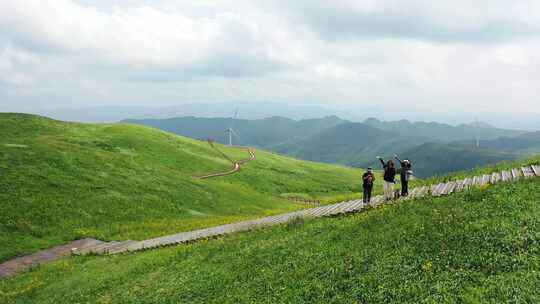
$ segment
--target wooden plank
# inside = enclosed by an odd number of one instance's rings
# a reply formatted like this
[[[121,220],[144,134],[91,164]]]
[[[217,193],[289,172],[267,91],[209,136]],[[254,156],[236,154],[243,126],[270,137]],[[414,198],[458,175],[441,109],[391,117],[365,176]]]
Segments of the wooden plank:
[[[124,252],[131,252],[143,250],[143,246],[142,242],[136,242],[126,247]]]
[[[463,179],[463,189],[467,189],[471,186],[472,182],[472,179],[468,177],[467,178],[466,177],[464,181]]]
[[[363,200],[358,200],[354,202],[351,207],[350,212],[353,212],[362,210],[365,206],[363,202]]]
[[[449,182],[445,183],[441,186],[441,187],[439,191],[439,195],[447,195],[447,193],[449,186]]]
[[[103,241],[97,240],[91,239],[91,240],[82,246],[81,246],[74,248],[71,249],[71,253],[75,255],[83,255],[89,253],[92,248],[97,246],[100,245],[108,243]]]
[[[454,191],[457,192],[463,191],[464,187],[465,180],[463,179],[464,180],[460,180],[456,182],[456,187]]]
[[[454,181],[451,181],[448,189],[447,190],[447,195],[452,194],[454,192],[457,185],[458,184]]]
[[[432,192],[432,196],[439,196],[441,191],[441,188],[445,185],[442,183],[440,183],[436,185],[432,188],[431,194]]]
[[[308,217],[315,217],[315,216],[320,210],[324,208],[324,206],[320,207],[312,208],[306,210],[305,216]]]
[[[507,182],[512,179],[511,173],[510,172],[505,170],[506,171],[502,171],[502,180],[503,182]]]
[[[450,181],[448,188],[446,190],[446,195],[448,195],[454,192],[455,189],[457,185],[457,183],[452,181],[451,183]]]
[[[478,176],[476,177],[476,181],[475,185],[480,186],[483,184],[483,174],[482,176]]]
[[[494,172],[493,174],[492,172],[491,184],[495,184],[499,182],[501,179],[501,173],[499,172]]]
[[[442,183],[439,188],[435,191],[437,192],[437,196],[441,196],[444,195],[445,190],[447,186],[447,183]]]
[[[537,177],[540,177],[540,166],[534,165],[532,165],[531,168]]]
[[[98,254],[104,254],[108,248],[113,247],[120,242],[116,241],[112,241],[100,246],[98,247],[100,248],[95,248],[91,250],[91,253]]]
[[[312,213],[311,214],[312,217],[320,217],[321,215],[326,213],[330,206],[325,206],[318,208],[314,209]]]
[[[444,190],[447,185],[447,183],[441,183],[441,184],[438,185],[440,186],[436,189],[437,195],[438,196],[444,195],[443,194]]]
[[[336,213],[334,214],[343,214],[347,212],[345,211],[349,208],[350,208],[351,203],[349,202],[345,202],[347,203],[343,203],[339,204],[342,205],[335,211]]]
[[[341,207],[340,204],[335,204],[330,206],[332,207],[330,208],[325,212],[324,216],[334,215],[336,211],[337,210]]]
[[[516,168],[515,168],[511,170],[512,174],[512,178],[515,180],[519,179],[519,178],[523,177],[521,170],[520,170]]]
[[[339,203],[341,204],[336,204],[338,205],[336,209],[332,212],[332,215],[340,214],[344,212],[344,210],[349,206],[345,203]]]
[[[100,253],[102,249],[103,248],[110,245],[112,243],[110,242],[104,242],[100,244],[95,246],[88,247],[79,251],[78,254],[83,255],[84,255],[92,253]]]
[[[349,201],[351,202],[347,202],[345,207],[342,209],[342,213],[346,214],[352,212],[354,209],[354,207],[357,202],[358,201]]]
[[[342,213],[346,214],[347,213],[351,212],[353,207],[355,203],[355,201],[349,201],[351,202],[347,202],[342,210]]]
[[[128,241],[124,241],[113,247],[109,248],[106,250],[106,254],[112,255],[113,254],[122,253],[120,252],[125,252],[127,247],[128,248],[131,245],[135,243],[137,243],[137,241],[129,240]]]
[[[530,166],[526,167],[522,167],[521,170],[523,174],[523,176],[527,178],[534,177],[535,175],[535,174]]]
[[[434,195],[435,191],[438,186],[438,184],[434,184],[436,185],[430,185],[429,191],[431,195]]]

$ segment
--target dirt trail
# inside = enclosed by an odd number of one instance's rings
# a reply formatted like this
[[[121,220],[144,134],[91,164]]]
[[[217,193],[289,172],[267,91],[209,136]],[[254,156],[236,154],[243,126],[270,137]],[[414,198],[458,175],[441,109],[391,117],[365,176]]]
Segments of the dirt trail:
[[[232,169],[228,171],[209,174],[201,176],[195,177],[199,179],[204,179],[222,176],[225,176],[233,174],[237,172],[241,169],[241,165],[253,160],[256,158],[254,153],[252,149],[250,148],[245,148],[248,152],[250,156],[248,159],[245,159],[236,161],[232,160],[221,151],[218,149],[210,142],[211,146],[215,149],[226,158],[231,161],[232,161],[233,165]]]

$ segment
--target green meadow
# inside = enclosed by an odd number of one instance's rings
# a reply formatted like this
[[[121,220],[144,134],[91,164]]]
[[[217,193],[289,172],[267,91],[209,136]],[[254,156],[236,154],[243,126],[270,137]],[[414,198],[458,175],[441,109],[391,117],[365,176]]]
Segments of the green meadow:
[[[0,113],[0,201],[2,205],[0,216],[0,261],[77,239],[89,237],[105,240],[138,240],[301,209],[311,206],[292,202],[290,198],[298,197],[321,200],[325,203],[348,198],[361,197],[361,170],[297,160],[259,150],[255,151],[257,159],[244,165],[238,174],[204,180],[193,178],[205,174],[230,170],[232,163],[206,142],[178,136],[151,128],[127,124],[91,124],[69,123],[32,115]],[[236,160],[249,158],[245,149],[215,145],[229,157]]]
[[[418,199],[340,217],[297,221],[274,227],[178,246],[123,255],[74,257],[47,264],[0,282],[0,302],[5,303],[538,303],[540,299],[540,181],[536,179],[474,189],[446,197]]]

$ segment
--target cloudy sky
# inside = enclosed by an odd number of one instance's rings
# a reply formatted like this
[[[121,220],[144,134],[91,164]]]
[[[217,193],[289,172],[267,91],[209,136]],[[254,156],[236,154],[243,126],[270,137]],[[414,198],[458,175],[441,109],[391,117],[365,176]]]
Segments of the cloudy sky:
[[[0,0],[0,111],[32,111],[36,109],[114,105],[156,106],[200,102],[276,102],[315,105],[339,109],[360,111],[369,107],[427,113],[464,113],[471,110],[489,113],[540,113],[540,1],[501,0],[443,1],[338,0],[332,1],[301,0],[289,1],[199,0],[193,1],[169,0]]]

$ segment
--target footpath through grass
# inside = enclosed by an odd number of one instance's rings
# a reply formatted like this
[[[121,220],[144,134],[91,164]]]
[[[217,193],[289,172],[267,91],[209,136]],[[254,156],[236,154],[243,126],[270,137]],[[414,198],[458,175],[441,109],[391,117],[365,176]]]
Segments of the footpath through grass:
[[[340,195],[359,196],[361,171],[343,167],[297,160],[257,150],[257,159],[244,165],[239,173],[230,176],[199,180],[192,176],[229,170],[232,165],[206,142],[182,137],[150,128],[125,124],[83,124],[62,122],[32,115],[0,113],[0,203],[0,261],[81,238],[90,237],[106,240],[138,240],[274,214],[292,211],[307,207],[287,200],[283,196],[300,195],[314,198]],[[248,158],[248,153],[242,149],[216,145],[228,155],[236,160]]]
[[[426,198],[388,206],[350,216],[293,222],[289,224],[186,245],[119,256],[79,257],[62,260],[0,282],[0,303],[481,303],[540,303],[540,180],[534,179],[476,189],[442,198]]]

